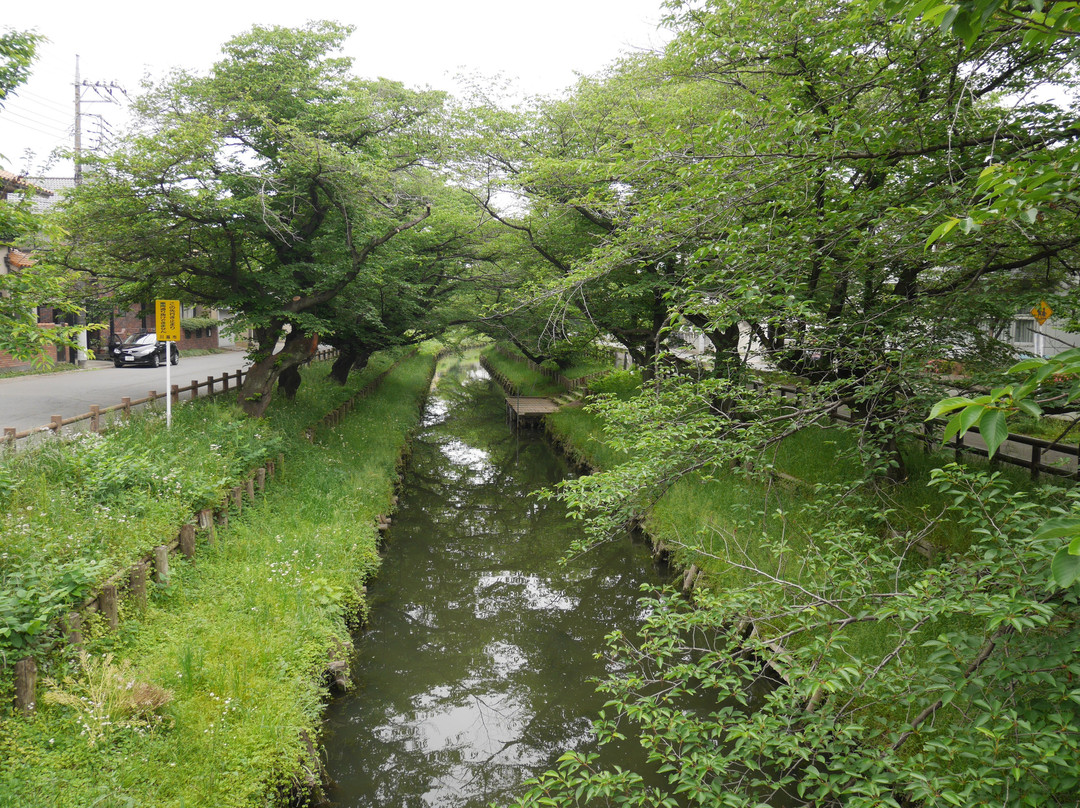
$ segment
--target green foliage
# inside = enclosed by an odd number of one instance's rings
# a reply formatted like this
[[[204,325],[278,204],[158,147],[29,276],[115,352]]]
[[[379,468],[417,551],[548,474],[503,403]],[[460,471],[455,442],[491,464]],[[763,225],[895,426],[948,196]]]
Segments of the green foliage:
[[[200,401],[177,409],[171,430],[164,430],[162,413],[140,414],[102,434],[84,433],[68,439],[47,441],[38,447],[0,458],[0,499],[5,505],[0,521],[0,575],[5,583],[0,601],[0,653],[21,652],[52,637],[57,617],[81,599],[89,588],[175,535],[177,525],[196,511],[219,504],[228,488],[245,480],[252,469],[282,449],[282,438],[244,417],[235,407],[222,401]]]
[[[33,650],[46,636],[54,621],[75,603],[82,599],[100,579],[102,570],[100,563],[93,560],[77,559],[54,564],[31,561],[13,569],[5,569],[0,580],[0,656],[18,658]]]
[[[210,317],[189,317],[187,318],[181,318],[180,323],[182,329],[189,330],[194,330],[208,328],[213,328],[221,325],[220,321]]]
[[[1044,406],[1051,402],[1058,406],[1068,407],[1080,399],[1080,349],[1069,349],[1050,359],[1034,358],[1017,363],[1008,372],[1013,375],[1028,374],[1022,381],[994,389],[990,394],[974,398],[952,397],[936,402],[927,420],[952,413],[946,425],[944,441],[957,434],[962,435],[977,425],[992,457],[1008,434],[1007,418],[1010,414],[1021,413],[1034,417],[1042,416]],[[1068,538],[1068,542],[1056,549],[1051,569],[1053,579],[1058,586],[1068,587],[1080,578],[1080,519],[1055,519],[1048,522],[1035,533],[1037,538]]]
[[[888,541],[852,524],[823,489],[819,511],[828,518],[817,523],[789,520],[772,535],[711,525],[712,551],[704,550],[705,534],[681,536],[706,569],[735,568],[689,598],[658,591],[642,602],[651,615],[640,637],[611,634],[607,651],[614,674],[600,686],[610,699],[594,728],[603,744],[638,739],[665,785],[657,789],[652,771],[599,770],[588,756],[568,753],[521,798],[518,805],[586,805],[585,794],[617,804],[665,805],[678,794],[698,805],[758,805],[764,793],[813,804],[975,804],[1018,805],[1067,803],[1078,786],[1076,721],[1080,720],[1077,649],[1080,627],[1076,591],[1048,596],[1042,584],[1048,574],[1047,537],[1035,538],[1031,530],[1048,512],[1044,496],[1018,494],[999,474],[972,473],[952,464],[934,474],[933,484],[953,505],[949,512],[929,517],[965,523],[974,543],[965,555],[911,564],[906,541]]]
[[[590,383],[590,389],[594,394],[615,396],[621,399],[626,399],[638,393],[642,385],[641,373],[637,370],[616,370],[608,373]]]
[[[0,34],[0,109],[2,109],[2,102],[12,93],[15,88],[24,83],[30,74],[30,68],[37,56],[38,46],[44,41],[44,37],[35,32],[18,31],[9,28]]]
[[[352,28],[328,21],[313,21],[297,29],[255,26],[224,44],[221,57],[206,77],[178,70],[150,88],[135,104],[140,129],[96,162],[95,179],[70,193],[62,219],[67,230],[81,235],[64,258],[68,266],[111,280],[120,300],[139,302],[154,297],[175,297],[236,312],[235,326],[253,329],[253,364],[240,398],[247,413],[258,417],[270,403],[278,377],[310,358],[316,338],[364,353],[423,339],[444,321],[435,314],[466,280],[483,238],[465,196],[430,168],[443,101],[441,92],[409,89],[388,79],[365,81],[350,75],[351,61],[339,54]],[[113,249],[118,241],[130,245],[124,252]]]
[[[320,429],[313,445],[300,432],[388,367],[393,358],[380,355],[344,388],[326,378],[326,363],[304,369],[309,377],[293,402],[278,401],[263,422],[251,425],[263,436],[283,434],[288,461],[259,500],[218,528],[213,545],[201,537],[196,564],[174,557],[168,586],[154,586],[146,611],[125,613],[119,635],[88,634],[96,679],[58,658],[47,662],[61,691],[78,697],[83,706],[43,700],[33,721],[7,710],[0,712],[0,806],[46,804],[62,808],[90,805],[160,804],[167,793],[170,803],[244,808],[279,804],[303,792],[306,737],[316,737],[321,721],[327,662],[346,652],[349,625],[364,616],[363,582],[379,567],[375,514],[387,513],[403,445],[417,419],[431,373],[431,356],[417,356],[399,367],[334,430]],[[109,730],[90,748],[81,722],[95,728],[86,697],[92,681],[106,680],[97,660],[111,652],[111,668],[121,670],[130,663],[125,680],[150,683],[173,696],[158,712],[141,714],[148,722],[159,713],[165,720],[151,731]],[[126,690],[109,688],[110,699],[92,698],[95,704],[119,703]]]
[[[163,723],[164,719],[159,711],[173,699],[173,693],[155,685],[138,680],[129,659],[117,665],[113,663],[113,655],[108,653],[99,658],[93,658],[83,649],[78,656],[79,676],[67,675],[59,682],[49,680],[44,683],[48,689],[44,697],[46,702],[71,708],[75,713],[75,720],[91,747],[118,731],[131,730],[141,733],[152,730]]]

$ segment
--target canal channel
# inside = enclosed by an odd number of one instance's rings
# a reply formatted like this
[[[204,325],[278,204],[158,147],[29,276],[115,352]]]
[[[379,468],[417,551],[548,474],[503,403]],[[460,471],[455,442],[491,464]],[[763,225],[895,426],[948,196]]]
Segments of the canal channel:
[[[605,674],[605,662],[595,657],[607,634],[618,628],[631,633],[643,618],[639,587],[661,582],[646,546],[627,537],[561,564],[560,560],[582,530],[557,501],[537,499],[532,493],[573,475],[565,460],[537,433],[514,433],[505,425],[503,393],[474,361],[444,359],[416,439],[378,579],[369,583],[370,621],[356,639],[352,690],[329,705],[324,736],[332,804],[349,808],[380,806],[466,808],[511,800],[526,779],[551,767],[567,749],[592,750],[590,722],[604,703],[592,680]],[[636,743],[614,752],[622,765],[635,765]]]

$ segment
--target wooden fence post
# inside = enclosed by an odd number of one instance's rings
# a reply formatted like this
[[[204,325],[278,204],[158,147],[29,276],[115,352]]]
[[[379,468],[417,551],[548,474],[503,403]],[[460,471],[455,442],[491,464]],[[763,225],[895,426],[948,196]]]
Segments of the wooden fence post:
[[[154,551],[154,577],[156,582],[160,585],[167,585],[169,577],[169,551],[167,546],[163,545],[158,545]]]
[[[91,431],[96,433],[100,431],[100,406],[96,404],[90,406],[91,422]]]
[[[83,619],[82,615],[78,612],[71,612],[66,615],[62,622],[62,629],[66,640],[69,645],[79,648],[82,648],[83,640],[81,630]]]
[[[35,660],[31,657],[25,657],[15,664],[16,686],[16,706],[25,715],[33,714],[36,708],[36,694],[37,668]]]
[[[59,435],[63,426],[63,415],[52,415],[49,428],[53,431],[54,435]]]
[[[121,401],[123,409],[123,413],[125,418],[130,417],[131,411],[131,398],[127,396],[121,398]]]
[[[140,561],[132,567],[130,574],[130,589],[134,600],[137,606],[140,610],[145,609],[147,604],[147,588],[148,566],[145,561]]]
[[[211,546],[216,543],[216,533],[214,515],[213,509],[201,509],[197,515],[197,526],[206,533],[208,542]]]
[[[230,492],[232,503],[235,507],[239,516],[242,512],[243,507],[242,496],[242,488],[238,486],[232,488]]]
[[[222,378],[222,385],[223,383],[222,392],[228,392],[229,388],[229,376],[228,372],[224,372]]]
[[[180,389],[178,384],[172,384],[171,387],[170,394],[172,403],[175,405],[179,404],[179,391]]]
[[[191,380],[191,400],[197,399],[198,395],[199,382],[196,380]]]
[[[179,546],[182,553],[189,559],[194,557],[195,553],[195,526],[189,523],[181,526],[179,534]]]
[[[4,428],[4,440],[7,447],[14,450],[16,441],[15,437],[18,431],[14,428]]]
[[[266,467],[261,467],[256,470],[256,482],[260,494],[264,493],[265,489],[267,471]]]
[[[118,629],[119,623],[119,608],[117,587],[113,584],[109,584],[102,587],[98,600],[102,614],[107,618],[110,629],[114,631]]]
[[[207,395],[214,395],[214,384],[215,380],[213,376],[211,375],[207,377],[206,383],[207,391]]]

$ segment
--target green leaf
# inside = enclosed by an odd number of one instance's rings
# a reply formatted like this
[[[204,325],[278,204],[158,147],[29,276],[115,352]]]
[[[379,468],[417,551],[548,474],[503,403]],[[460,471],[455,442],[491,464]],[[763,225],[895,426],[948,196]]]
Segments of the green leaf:
[[[1033,540],[1069,537],[1080,535],[1080,517],[1059,517],[1045,521],[1032,536]]]
[[[959,413],[959,424],[960,434],[962,435],[978,422],[982,416],[986,411],[985,405],[973,404],[967,407]]]
[[[933,406],[926,420],[931,420],[940,416],[946,413],[972,404],[973,402],[970,398],[964,397],[950,397],[937,402]]]
[[[942,442],[946,443],[955,435],[959,432],[961,424],[960,415],[959,413],[948,421],[943,432]]]
[[[999,447],[1008,437],[1008,429],[1004,412],[996,409],[987,412],[983,415],[979,423],[979,430],[987,446],[989,456],[993,457]]]
[[[924,245],[927,249],[950,232],[959,224],[960,220],[956,218],[952,218],[941,224],[933,230]]]
[[[1057,584],[1062,587],[1068,587],[1080,577],[1080,555],[1074,555],[1068,552],[1068,548],[1062,547],[1055,554],[1051,567],[1052,576]]]
[[[1034,402],[1027,399],[1022,399],[1015,402],[1017,406],[1022,412],[1035,418],[1039,418],[1043,415],[1043,411],[1041,407]]]
[[[1013,374],[1027,371],[1047,364],[1047,360],[1037,357],[1024,360],[1010,367],[1007,372]]]

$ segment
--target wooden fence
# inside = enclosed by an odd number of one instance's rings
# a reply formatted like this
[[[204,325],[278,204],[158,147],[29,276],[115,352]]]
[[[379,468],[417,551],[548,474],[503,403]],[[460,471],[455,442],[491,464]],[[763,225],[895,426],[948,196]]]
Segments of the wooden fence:
[[[1080,479],[1080,446],[1058,444],[1042,439],[1014,433],[1010,433],[994,455],[993,461],[1027,468],[1034,480],[1042,474]],[[603,371],[576,379],[569,379],[509,350],[500,345],[495,347],[502,355],[554,380],[569,391],[587,392],[589,383],[607,372]],[[988,457],[986,445],[977,427],[962,436],[956,435],[949,444],[958,461],[964,454]],[[918,434],[928,451],[942,438],[945,420],[938,419],[931,422],[924,422]],[[850,423],[857,421],[843,401],[837,400],[829,413],[834,420]],[[779,392],[782,397],[792,400],[797,406],[805,393],[797,388],[786,385],[769,387]],[[755,389],[762,390],[767,386],[759,382],[750,382]]]
[[[1010,432],[995,454],[993,461],[1017,466],[1028,469],[1034,480],[1042,474],[1080,479],[1080,446],[1055,443],[1042,439]],[[978,428],[974,427],[963,435],[955,435],[948,444],[958,462],[964,454],[988,457],[989,453]],[[923,422],[917,434],[928,451],[941,442],[946,421],[941,418],[930,422]],[[838,400],[830,411],[830,416],[837,421],[852,423],[858,420],[844,403]],[[797,388],[785,385],[770,388],[778,391],[783,398],[793,400],[797,406],[804,393]],[[755,382],[751,385],[759,390],[765,389],[765,385]]]
[[[42,435],[59,436],[64,428],[85,422],[90,432],[101,432],[116,416],[125,417],[130,415],[133,408],[165,399],[165,394],[151,389],[146,397],[135,399],[123,396],[120,403],[106,407],[91,405],[89,412],[69,417],[54,414],[48,424],[21,431],[8,427],[3,429],[3,435],[0,439],[0,448],[15,448],[18,441]],[[204,390],[203,395],[208,396],[239,389],[246,374],[244,370],[239,369],[233,373],[223,373],[220,377],[208,376],[205,381],[192,380],[188,386],[172,385],[170,392],[173,404],[179,404],[183,393],[189,393],[188,399],[199,398],[199,390]],[[321,361],[336,357],[339,352],[335,349],[326,349],[318,352],[312,359]]]
[[[167,583],[169,576],[169,558],[179,551],[188,559],[193,559],[196,553],[196,539],[200,532],[211,546],[216,540],[216,526],[228,526],[230,512],[240,515],[245,503],[254,504],[257,494],[262,494],[269,480],[282,473],[285,467],[285,455],[281,454],[251,471],[244,482],[230,489],[217,507],[201,510],[179,528],[176,537],[169,543],[157,546],[137,559],[133,564],[109,577],[99,589],[61,619],[58,627],[66,643],[80,647],[83,643],[82,630],[84,621],[89,614],[99,613],[114,632],[119,627],[119,607],[121,599],[131,599],[138,608],[146,607],[147,599],[147,582],[151,577],[159,584]],[[318,427],[334,428],[341,423],[357,402],[374,391],[399,364],[417,353],[416,348],[396,361],[343,403],[302,431],[307,441],[313,441]],[[37,662],[31,654],[13,664],[15,683],[15,706],[21,713],[30,714],[36,710]],[[390,515],[378,515],[375,527],[382,535],[390,526],[392,519]],[[318,358],[328,358],[331,352],[326,350]],[[154,400],[150,396],[142,402]]]

